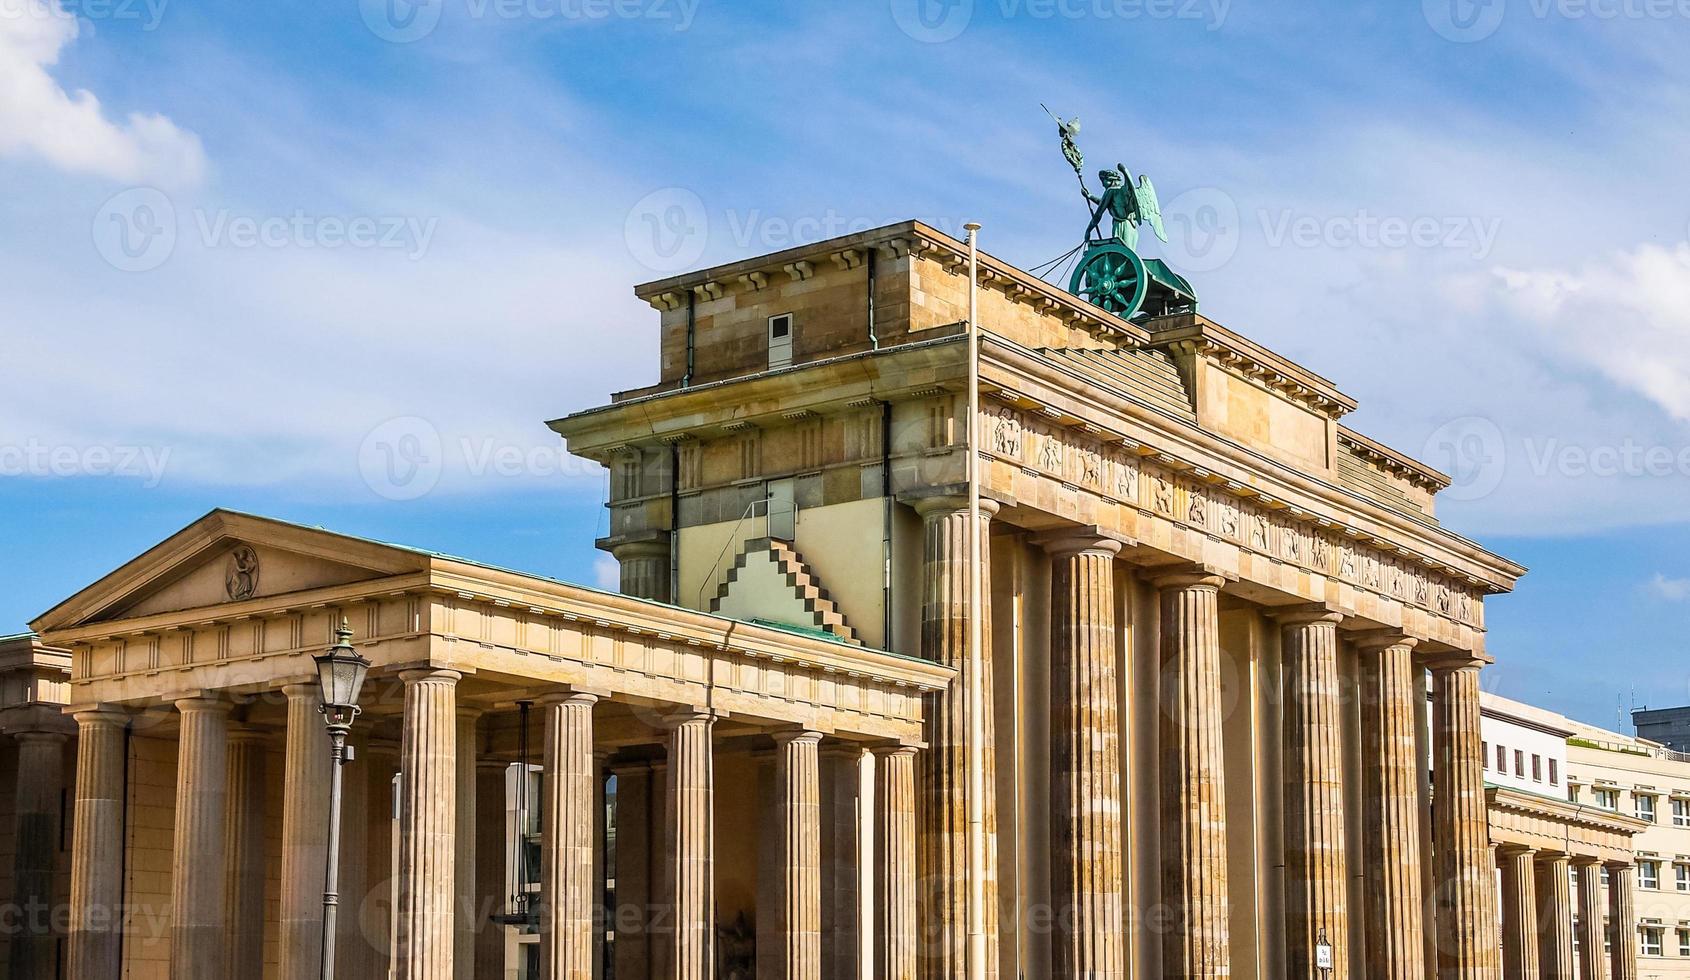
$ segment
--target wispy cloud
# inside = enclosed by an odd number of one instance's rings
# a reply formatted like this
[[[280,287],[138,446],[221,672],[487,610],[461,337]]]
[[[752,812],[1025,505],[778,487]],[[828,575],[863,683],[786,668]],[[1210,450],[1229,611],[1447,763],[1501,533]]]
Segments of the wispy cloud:
[[[59,6],[58,0],[3,0],[0,4],[0,156],[32,155],[68,172],[92,174],[128,182],[190,187],[201,179],[205,168],[205,156],[199,138],[158,113],[134,112],[121,123],[108,119],[97,97],[88,90],[66,91],[50,74],[65,48],[79,37],[78,19]]]
[[[1690,578],[1670,578],[1661,573],[1656,573],[1648,586],[1650,592],[1659,598],[1673,602],[1680,602],[1690,600]]]

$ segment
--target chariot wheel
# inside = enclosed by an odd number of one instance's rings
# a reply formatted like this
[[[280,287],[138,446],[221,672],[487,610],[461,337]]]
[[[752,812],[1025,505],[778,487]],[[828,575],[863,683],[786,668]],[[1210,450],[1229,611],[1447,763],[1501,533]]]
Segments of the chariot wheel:
[[[1135,252],[1118,243],[1110,243],[1091,246],[1072,275],[1068,291],[1095,305],[1125,319],[1131,319],[1142,307],[1148,290],[1149,280],[1144,263]]]

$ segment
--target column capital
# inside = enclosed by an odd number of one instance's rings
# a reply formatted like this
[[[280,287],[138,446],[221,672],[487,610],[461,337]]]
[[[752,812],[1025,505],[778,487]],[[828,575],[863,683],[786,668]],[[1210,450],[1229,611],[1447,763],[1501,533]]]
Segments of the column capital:
[[[446,681],[455,683],[463,677],[462,672],[453,669],[428,665],[417,665],[399,669],[398,675],[402,681],[408,685],[434,680]]]
[[[209,712],[227,714],[232,711],[234,705],[231,701],[220,698],[202,695],[197,695],[176,699],[173,703],[178,712],[184,714],[191,712]]]
[[[1591,868],[1600,867],[1603,863],[1599,857],[1575,854],[1570,856],[1570,862],[1576,868]]]
[[[968,494],[964,493],[949,493],[907,498],[907,502],[924,518],[934,515],[943,515],[967,511],[969,504]],[[995,500],[982,496],[979,500],[980,513],[983,518],[990,519],[1000,510],[1000,504]]]
[[[62,745],[67,741],[68,735],[63,732],[44,730],[23,730],[10,733],[19,743],[56,743]]]
[[[656,721],[656,726],[662,729],[671,731],[687,723],[700,721],[712,723],[723,715],[709,709],[693,706],[677,706],[673,710],[662,715]]]
[[[853,741],[836,739],[825,742],[819,749],[819,754],[824,757],[845,759],[850,760],[860,759],[867,747],[862,743]]]
[[[1471,651],[1451,651],[1427,654],[1422,659],[1427,668],[1435,672],[1457,671],[1470,669],[1477,670],[1490,665],[1495,661],[1483,654]]]
[[[920,750],[918,746],[899,743],[887,743],[870,746],[870,751],[878,759],[896,756],[915,756]]]
[[[67,709],[67,711],[80,726],[94,726],[101,725],[122,727],[131,720],[131,712],[115,706],[100,705],[76,709]]]
[[[1290,606],[1269,608],[1268,615],[1283,627],[1291,628],[1322,623],[1336,624],[1344,618],[1343,612],[1326,603],[1308,603]]]
[[[1217,591],[1227,583],[1228,577],[1216,567],[1201,563],[1188,563],[1178,565],[1147,569],[1143,573],[1152,586],[1160,589],[1205,589]]]
[[[1505,843],[1497,845],[1497,851],[1500,856],[1509,857],[1531,856],[1535,857],[1539,852],[1531,847],[1517,844]]]
[[[612,545],[608,549],[618,562],[646,558],[666,558],[670,555],[671,547],[667,532],[662,532],[662,538],[646,538],[634,540],[628,540]]]
[[[807,742],[819,745],[824,733],[816,730],[806,729],[788,729],[770,733],[777,746],[782,747],[795,742]]]
[[[1053,559],[1087,553],[1091,553],[1114,557],[1125,547],[1136,543],[1126,537],[1096,525],[1059,528],[1032,535],[1031,542],[1041,546]]]
[[[281,685],[281,692],[290,699],[299,698],[309,698],[320,696],[320,684],[315,681],[299,681]]]
[[[541,707],[550,705],[574,703],[579,704],[594,704],[601,700],[608,700],[608,691],[572,686],[565,686],[545,692],[534,700],[535,705]]]
[[[276,737],[275,733],[268,730],[243,724],[230,725],[228,732],[228,740],[230,744],[261,744],[271,741]]]
[[[1360,651],[1371,652],[1400,647],[1411,649],[1418,645],[1419,640],[1396,629],[1384,628],[1346,633],[1345,638],[1355,645]]]

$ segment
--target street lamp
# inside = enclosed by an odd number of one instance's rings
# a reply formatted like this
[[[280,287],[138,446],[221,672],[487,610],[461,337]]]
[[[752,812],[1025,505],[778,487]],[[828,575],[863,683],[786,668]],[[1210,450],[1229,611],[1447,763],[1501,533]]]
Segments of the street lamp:
[[[336,924],[338,903],[338,872],[342,775],[341,768],[350,758],[345,740],[353,722],[360,712],[358,701],[370,662],[356,652],[350,642],[353,632],[343,617],[336,631],[337,642],[315,658],[322,704],[321,709],[331,742],[331,776],[327,860],[325,880],[321,975],[324,980],[333,980]]]

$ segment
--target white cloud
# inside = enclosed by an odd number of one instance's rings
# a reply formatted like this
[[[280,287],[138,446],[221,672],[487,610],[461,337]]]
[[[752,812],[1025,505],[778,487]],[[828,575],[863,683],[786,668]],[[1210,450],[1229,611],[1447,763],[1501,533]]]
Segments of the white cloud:
[[[1649,585],[1650,591],[1659,598],[1669,601],[1678,602],[1690,600],[1690,578],[1669,578],[1661,573],[1656,573]]]
[[[65,171],[92,174],[133,183],[154,183],[166,186],[188,186],[198,182],[206,166],[199,138],[158,113],[134,112],[122,124],[108,119],[97,97],[86,89],[68,93],[48,72],[79,32],[77,19],[58,6],[58,0],[0,0],[0,156],[35,156]]]
[[[595,584],[598,588],[608,591],[619,591],[621,587],[620,570],[620,565],[613,556],[606,554],[600,554],[594,559],[593,568]]]

